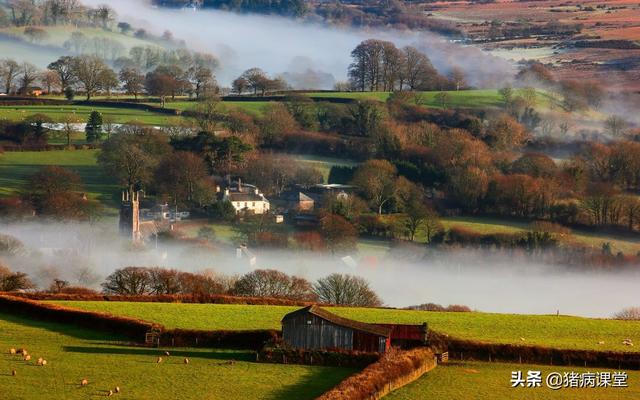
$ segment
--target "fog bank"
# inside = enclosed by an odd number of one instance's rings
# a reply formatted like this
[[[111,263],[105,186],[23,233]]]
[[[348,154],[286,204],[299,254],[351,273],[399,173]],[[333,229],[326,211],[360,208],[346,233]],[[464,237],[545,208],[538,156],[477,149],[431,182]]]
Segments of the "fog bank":
[[[640,276],[636,273],[598,273],[582,271],[568,271],[560,267],[527,262],[514,263],[506,256],[486,257],[475,252],[439,253],[428,252],[419,246],[402,251],[396,250],[386,254],[352,254],[353,262],[344,262],[341,258],[316,253],[251,249],[256,256],[256,264],[252,267],[246,258],[236,259],[235,247],[217,244],[213,250],[186,244],[160,244],[156,250],[153,241],[143,250],[132,250],[129,242],[118,235],[115,224],[48,224],[23,223],[1,225],[0,233],[12,235],[22,241],[27,249],[23,254],[5,258],[5,262],[13,269],[29,273],[40,286],[46,288],[54,278],[66,279],[72,284],[81,284],[97,288],[107,275],[117,268],[128,266],[160,266],[194,272],[210,269],[223,274],[243,274],[255,268],[272,268],[313,280],[334,272],[355,274],[366,278],[388,306],[400,307],[429,302],[444,304],[463,304],[475,309],[489,312],[512,313],[553,314],[558,310],[563,314],[597,317],[608,317],[623,308],[638,305],[637,286]]]
[[[107,3],[118,12],[118,20],[130,22],[135,28],[143,28],[158,35],[169,29],[177,39],[183,39],[191,49],[210,52],[216,55],[222,63],[217,78],[223,85],[227,85],[244,70],[253,67],[260,67],[273,75],[285,73],[310,76],[308,82],[322,85],[317,89],[331,89],[334,80],[345,80],[351,51],[362,40],[373,38],[393,41],[397,46],[414,45],[426,52],[438,69],[445,73],[453,66],[458,66],[469,75],[469,84],[480,86],[494,86],[511,78],[514,70],[511,63],[500,58],[489,55],[476,48],[452,44],[439,35],[428,33],[404,32],[389,30],[359,30],[324,26],[275,16],[247,15],[215,10],[189,11],[154,7],[146,0],[112,0]],[[82,0],[86,5],[95,6],[105,3],[104,0]],[[293,82],[306,81],[299,77]]]

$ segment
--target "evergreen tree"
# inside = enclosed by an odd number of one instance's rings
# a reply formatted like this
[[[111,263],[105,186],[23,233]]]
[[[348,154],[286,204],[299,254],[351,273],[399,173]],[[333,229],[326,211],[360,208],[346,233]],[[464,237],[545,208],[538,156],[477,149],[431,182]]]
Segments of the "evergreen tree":
[[[102,114],[97,111],[93,111],[90,115],[85,128],[87,142],[92,143],[101,140],[102,136],[102,129],[103,121]]]

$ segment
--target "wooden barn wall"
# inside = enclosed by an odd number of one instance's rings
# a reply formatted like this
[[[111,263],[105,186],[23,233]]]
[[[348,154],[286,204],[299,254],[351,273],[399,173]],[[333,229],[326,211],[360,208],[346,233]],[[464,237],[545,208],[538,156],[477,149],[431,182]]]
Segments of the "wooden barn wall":
[[[336,325],[322,319],[312,314],[302,314],[288,318],[283,323],[283,339],[287,344],[296,348],[307,349],[336,349],[353,350],[353,330],[351,329]],[[307,321],[311,321],[310,325]]]

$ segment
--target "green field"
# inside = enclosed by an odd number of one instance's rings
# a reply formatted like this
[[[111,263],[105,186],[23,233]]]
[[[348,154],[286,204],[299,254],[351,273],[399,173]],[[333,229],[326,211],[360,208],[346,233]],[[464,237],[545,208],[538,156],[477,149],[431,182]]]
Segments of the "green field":
[[[544,379],[550,372],[574,372],[578,373],[610,371],[603,368],[596,368],[590,369],[575,367],[561,367],[499,363],[465,362],[453,362],[448,365],[440,365],[416,381],[389,394],[385,399],[394,400],[440,399],[455,400],[511,400],[515,399],[556,400],[627,400],[640,398],[640,371],[627,371],[628,377],[628,388],[563,388],[559,390],[551,390],[543,383],[543,387],[535,388],[512,388],[510,384],[512,371],[521,371],[526,378],[527,371],[541,371]]]
[[[41,322],[0,313],[0,398],[13,400],[50,399],[85,399],[105,396],[118,385],[122,391],[113,398],[126,399],[182,399],[270,399],[313,399],[355,371],[347,368],[315,367],[295,365],[264,364],[252,362],[256,357],[250,352],[242,351],[180,348],[170,349],[171,357],[163,356],[164,350],[126,346],[117,342],[118,338],[104,334],[72,327],[67,325]],[[21,357],[9,354],[9,348],[26,348],[32,356],[31,362],[23,361]],[[35,363],[39,356],[47,360],[47,366],[39,367]],[[87,379],[90,383],[83,388],[80,384],[82,379]],[[163,355],[162,363],[156,364],[158,355]],[[187,366],[183,361],[186,356],[190,362]],[[10,376],[13,369],[17,372],[17,376]]]
[[[264,101],[222,101],[220,104],[220,110],[223,112],[227,112],[233,110],[237,110],[242,111],[258,116],[262,115],[266,107],[272,102]],[[192,110],[199,104],[195,101],[180,100],[176,101],[167,101],[165,108],[170,109],[184,111]],[[158,103],[144,103],[151,105],[158,106]]]
[[[126,53],[131,47],[138,46],[159,46],[153,41],[137,38],[132,35],[127,35],[114,31],[105,30],[100,28],[84,27],[76,28],[78,27],[67,25],[59,25],[55,26],[39,26],[47,32],[47,36],[39,45],[48,46],[62,47],[65,41],[69,40],[73,32],[79,32],[83,34],[89,39],[96,37],[112,39],[118,42],[124,46]],[[24,27],[12,27],[2,29],[1,28],[0,32],[17,38],[21,38],[28,42],[28,40],[24,34]],[[49,62],[55,61],[51,59]]]
[[[505,104],[497,89],[483,89],[481,90],[473,90],[445,91],[449,96],[447,107],[452,108],[494,108],[501,107]],[[345,98],[361,100],[368,99],[372,100],[385,101],[389,98],[390,92],[309,92],[307,96],[322,98]],[[420,92],[422,99],[424,105],[431,108],[442,108],[442,106],[436,98],[438,91],[431,91],[429,92]],[[552,102],[556,102],[548,93],[538,91],[538,105],[547,106]],[[516,96],[519,90],[515,89]]]
[[[118,187],[116,183],[103,174],[96,160],[98,150],[65,150],[63,151],[31,152],[7,152],[0,155],[0,196],[12,194],[24,189],[29,177],[41,167],[51,165],[58,165],[76,171],[80,176],[89,197],[108,204],[112,202],[113,194],[117,191]]]
[[[420,324],[427,321],[431,329],[459,338],[478,340],[495,343],[538,345],[567,349],[635,351],[622,344],[622,340],[629,338],[636,342],[640,342],[640,321],[634,322],[562,316],[499,314],[474,312],[470,313],[455,313],[366,308],[339,308],[328,308],[339,315],[366,322]],[[195,304],[104,302],[55,302],[62,305],[94,311],[108,312],[117,315],[124,315],[156,322],[172,328],[211,330],[234,329],[244,330],[257,329],[279,329],[283,315],[299,307]],[[598,341],[605,341],[605,345],[598,345]]]
[[[55,122],[61,122],[66,115],[70,113],[76,114],[79,119],[84,122],[88,119],[89,115],[92,111],[97,111],[103,114],[104,117],[111,117],[114,123],[127,123],[133,121],[149,125],[170,125],[178,123],[181,117],[157,113],[136,109],[112,107],[99,107],[72,105],[31,105],[27,106],[0,106],[0,119],[6,119],[18,121],[35,114],[45,114]]]
[[[448,217],[441,220],[444,227],[448,229],[455,227],[463,228],[483,234],[510,233],[524,232],[525,230],[530,229],[530,223],[526,221],[516,221],[503,218],[481,217]],[[602,233],[573,229],[570,239],[579,244],[591,247],[597,250],[601,248],[603,243],[610,242],[614,253],[620,251],[626,254],[634,255],[640,251],[640,237],[637,235],[630,235],[607,233]]]

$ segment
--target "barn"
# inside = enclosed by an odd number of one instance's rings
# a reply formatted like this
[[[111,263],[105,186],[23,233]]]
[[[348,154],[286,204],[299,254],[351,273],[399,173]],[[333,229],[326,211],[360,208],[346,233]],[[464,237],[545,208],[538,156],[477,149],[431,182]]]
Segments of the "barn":
[[[347,350],[383,353],[390,348],[391,340],[390,336],[391,328],[364,323],[340,317],[317,306],[313,305],[290,313],[284,316],[282,320],[283,341],[289,346],[300,349]]]

